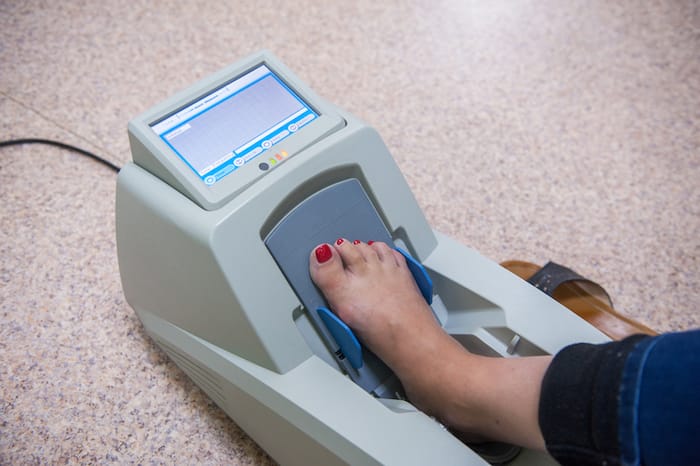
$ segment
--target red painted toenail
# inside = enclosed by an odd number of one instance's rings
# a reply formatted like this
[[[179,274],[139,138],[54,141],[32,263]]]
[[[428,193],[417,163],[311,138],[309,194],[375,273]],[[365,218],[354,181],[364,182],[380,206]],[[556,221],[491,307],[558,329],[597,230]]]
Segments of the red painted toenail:
[[[359,240],[354,240],[353,243],[355,245],[357,245],[361,243],[361,241]]]
[[[366,244],[371,245],[375,242],[373,240],[369,240],[371,241],[367,241],[369,242]]]
[[[336,241],[336,245],[340,245],[345,241],[342,238],[338,238]]]
[[[326,243],[316,248],[315,252],[316,258],[319,263],[323,263],[327,261],[332,257],[332,253],[331,249]]]

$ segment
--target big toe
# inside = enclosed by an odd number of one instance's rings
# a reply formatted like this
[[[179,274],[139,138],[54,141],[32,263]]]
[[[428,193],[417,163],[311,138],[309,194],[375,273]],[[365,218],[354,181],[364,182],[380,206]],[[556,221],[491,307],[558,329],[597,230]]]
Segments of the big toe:
[[[312,252],[310,258],[310,274],[313,281],[321,290],[325,295],[341,284],[345,277],[345,272],[342,259],[336,250],[329,245],[324,243],[316,247]]]

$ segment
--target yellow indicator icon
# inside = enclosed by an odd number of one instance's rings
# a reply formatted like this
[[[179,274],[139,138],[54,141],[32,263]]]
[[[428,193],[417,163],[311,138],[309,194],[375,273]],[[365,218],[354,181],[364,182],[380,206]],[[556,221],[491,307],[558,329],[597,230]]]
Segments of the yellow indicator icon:
[[[288,157],[288,153],[286,151],[282,151],[281,150],[280,155],[284,158]]]

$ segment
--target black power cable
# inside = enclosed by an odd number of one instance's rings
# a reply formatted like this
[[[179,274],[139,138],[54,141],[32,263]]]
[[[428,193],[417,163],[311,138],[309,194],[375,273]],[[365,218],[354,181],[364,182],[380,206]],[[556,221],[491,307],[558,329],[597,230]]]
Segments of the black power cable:
[[[120,168],[111,162],[89,151],[72,145],[52,140],[37,138],[25,138],[21,139],[17,139],[4,141],[0,141],[0,148],[14,145],[33,144],[42,144],[55,146],[66,150],[70,150],[79,153],[103,164],[118,173]]]

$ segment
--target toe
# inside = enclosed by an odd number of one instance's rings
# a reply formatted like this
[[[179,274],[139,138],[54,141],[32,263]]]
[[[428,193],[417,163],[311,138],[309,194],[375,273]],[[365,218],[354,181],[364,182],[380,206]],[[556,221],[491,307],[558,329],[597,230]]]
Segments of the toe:
[[[346,239],[340,237],[334,244],[335,251],[339,254],[346,269],[351,272],[358,272],[364,269],[367,262],[363,252],[363,248],[358,244],[354,244]]]
[[[400,264],[396,257],[397,253],[400,257],[400,254],[384,242],[372,242],[369,246],[375,253],[378,257],[380,261],[389,266],[399,266]]]
[[[358,240],[353,241],[353,245],[357,250],[362,257],[363,261],[367,263],[375,263],[380,260],[376,251],[372,247],[365,243]]]
[[[309,261],[310,267],[310,275],[315,284],[321,288],[324,292],[337,286],[344,280],[345,274],[342,259],[335,249],[328,244],[324,243],[316,247],[311,253]]]

